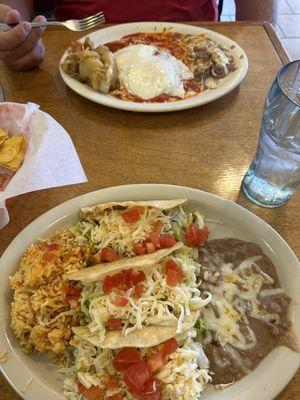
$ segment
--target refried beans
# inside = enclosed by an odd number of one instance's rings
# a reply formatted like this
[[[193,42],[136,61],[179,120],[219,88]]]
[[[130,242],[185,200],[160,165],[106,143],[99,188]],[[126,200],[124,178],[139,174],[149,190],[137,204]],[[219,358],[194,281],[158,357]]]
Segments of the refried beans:
[[[287,332],[290,327],[288,316],[288,308],[290,300],[281,287],[274,266],[271,261],[256,244],[250,243],[235,239],[220,239],[207,242],[205,246],[199,249],[199,260],[202,266],[201,277],[202,282],[201,287],[212,294],[212,301],[203,312],[201,316],[204,328],[199,335],[199,340],[203,344],[205,352],[210,362],[210,369],[214,384],[226,384],[238,380],[255,368],[264,357],[274,348],[280,344],[280,340]]]

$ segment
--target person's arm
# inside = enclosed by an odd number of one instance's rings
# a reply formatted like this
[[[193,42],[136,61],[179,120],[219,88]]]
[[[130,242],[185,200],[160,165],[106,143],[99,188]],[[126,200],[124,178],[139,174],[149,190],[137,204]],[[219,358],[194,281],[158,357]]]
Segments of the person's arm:
[[[41,38],[45,28],[36,28],[32,29],[28,21],[32,19],[33,5],[32,0],[24,0],[20,1],[16,0],[10,1],[0,1],[0,22],[3,22],[7,24],[17,24],[15,27],[6,32],[0,32],[0,59],[8,65],[15,69],[20,70],[28,69],[36,66],[43,61],[45,53],[45,49]],[[46,18],[40,15],[33,20],[40,22],[44,22]]]
[[[273,24],[273,26],[276,26],[277,20],[278,0],[235,0],[236,6],[236,16],[237,20],[248,20],[267,21]]]

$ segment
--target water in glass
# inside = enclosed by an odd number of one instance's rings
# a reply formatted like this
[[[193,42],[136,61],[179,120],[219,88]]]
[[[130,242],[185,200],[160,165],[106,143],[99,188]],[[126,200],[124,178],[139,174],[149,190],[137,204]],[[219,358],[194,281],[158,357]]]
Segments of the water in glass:
[[[268,94],[263,114],[258,147],[257,152],[248,171],[243,180],[242,187],[244,192],[248,198],[257,204],[267,207],[276,207],[286,203],[296,189],[300,181],[300,61],[295,61],[285,66],[278,74]]]

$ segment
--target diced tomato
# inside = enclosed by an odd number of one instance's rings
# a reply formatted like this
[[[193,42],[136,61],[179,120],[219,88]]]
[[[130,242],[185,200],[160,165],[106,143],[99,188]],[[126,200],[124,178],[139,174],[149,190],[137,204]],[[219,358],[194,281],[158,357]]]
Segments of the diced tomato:
[[[129,347],[125,347],[120,351],[118,353],[115,357],[113,361],[113,365],[116,370],[120,371],[124,371],[129,366],[134,363],[137,363],[142,361],[141,357],[137,350],[134,348]]]
[[[106,322],[106,326],[110,329],[118,329],[122,328],[123,324],[123,321],[121,319],[117,318],[109,318]]]
[[[172,338],[165,342],[163,345],[162,351],[164,356],[166,357],[170,355],[176,351],[178,347],[178,343],[176,339],[174,338]]]
[[[155,245],[151,242],[146,242],[146,246],[147,252],[148,254],[152,253],[156,251],[156,249]]]
[[[142,271],[138,271],[137,273],[133,274],[131,274],[131,279],[130,277],[131,282],[133,285],[137,285],[138,284],[146,279],[145,273]]]
[[[176,351],[178,347],[178,343],[176,339],[174,338],[170,339],[164,343],[162,349],[152,356],[147,360],[147,365],[151,373],[155,372],[156,371],[164,365],[166,364],[166,361],[167,357]]]
[[[78,300],[81,296],[82,289],[76,288],[74,288],[70,286],[65,286],[67,287],[62,287],[61,289],[65,294],[66,292],[65,298],[67,301],[74,300]]]
[[[163,353],[160,351],[159,351],[148,359],[147,361],[147,365],[149,369],[150,372],[152,373],[156,371],[160,368],[165,364],[165,361]]]
[[[160,400],[161,390],[158,380],[153,377],[150,377],[145,384],[144,391],[143,396],[142,394],[141,400]]]
[[[102,288],[105,294],[107,294],[111,293],[112,290],[114,286],[112,277],[110,276],[106,276],[104,279],[102,284]]]
[[[132,269],[129,269],[129,270],[122,272],[116,274],[112,276],[106,276],[103,281],[102,287],[105,294],[109,294],[114,288],[125,291],[145,280],[145,273],[142,271],[138,271],[137,273],[133,273]]]
[[[170,269],[167,271],[166,284],[172,287],[176,287],[180,281],[180,280],[175,270]]]
[[[120,272],[112,276],[113,286],[115,288],[121,289],[125,290],[130,287],[130,275],[125,273]]]
[[[92,386],[89,388],[87,388],[78,381],[77,380],[78,389],[84,396],[87,400],[98,400],[102,397],[99,397],[104,393],[105,389],[101,387],[96,386]]]
[[[111,262],[115,261],[119,259],[119,257],[116,251],[113,249],[109,247],[103,247],[101,251],[101,262]]]
[[[134,206],[129,209],[121,214],[126,223],[132,223],[138,221],[141,217],[144,212],[145,208],[142,206]]]
[[[164,234],[160,236],[160,247],[163,248],[167,248],[171,247],[176,244],[176,241],[173,234],[171,233],[167,233],[169,234]]]
[[[117,378],[113,375],[108,375],[106,376],[105,377],[105,386],[107,390],[111,390],[116,389],[119,387]]]
[[[130,392],[135,395],[138,395],[139,391],[143,393],[143,389],[145,384],[150,377],[150,373],[147,367],[147,365],[144,361],[140,361],[140,362],[132,364],[127,368],[126,369],[124,373],[124,380]]]
[[[178,283],[182,281],[184,277],[184,275],[182,269],[176,264],[174,260],[170,259],[169,261],[168,259],[166,266],[167,270],[167,274],[166,281],[167,285],[174,287],[178,285]]]
[[[160,240],[161,232],[163,225],[161,221],[157,221],[155,228],[150,234],[149,236],[149,240],[153,243],[156,249],[159,249],[160,247]]]
[[[59,248],[59,244],[54,242],[50,242],[52,243],[44,243],[45,247],[47,247],[47,249],[51,251],[52,250],[57,250]]]
[[[57,258],[56,254],[53,253],[49,251],[46,251],[42,256],[42,260],[47,261],[45,262],[50,262]]]
[[[147,254],[147,252],[146,243],[140,242],[136,244],[133,247],[133,252],[137,255],[142,255]]]
[[[135,288],[133,296],[137,299],[139,299],[142,295],[144,291],[144,287],[140,284],[137,284],[135,287]]]
[[[209,233],[207,228],[199,229],[195,223],[191,223],[188,228],[187,232],[186,233],[186,241],[189,246],[199,246],[203,245],[208,238]]]
[[[121,272],[116,274],[112,276],[113,286],[115,288],[126,291],[127,290],[130,288],[131,288],[131,270],[129,270],[127,271]]]
[[[105,247],[101,249],[98,252],[92,256],[92,261],[95,265],[96,264],[107,262],[111,262],[115,261],[119,259],[119,257],[116,251],[113,249],[109,247]]]
[[[76,378],[76,383],[78,387],[78,390],[81,392],[85,389],[87,388],[77,379]]]
[[[174,270],[177,274],[180,281],[182,281],[184,277],[184,274],[182,270],[176,263],[173,259],[169,259],[166,264],[167,270],[171,269]]]
[[[123,307],[127,305],[128,303],[128,299],[126,297],[117,295],[114,300],[114,305],[118,306],[119,307]]]

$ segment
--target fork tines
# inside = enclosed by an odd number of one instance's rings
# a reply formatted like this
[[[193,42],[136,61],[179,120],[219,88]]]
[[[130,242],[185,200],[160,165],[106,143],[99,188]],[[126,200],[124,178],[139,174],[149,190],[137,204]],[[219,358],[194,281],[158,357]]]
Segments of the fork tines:
[[[105,22],[105,18],[103,13],[102,11],[93,15],[81,20],[79,20],[79,24],[81,29],[86,29],[90,27],[95,26],[96,24]]]

